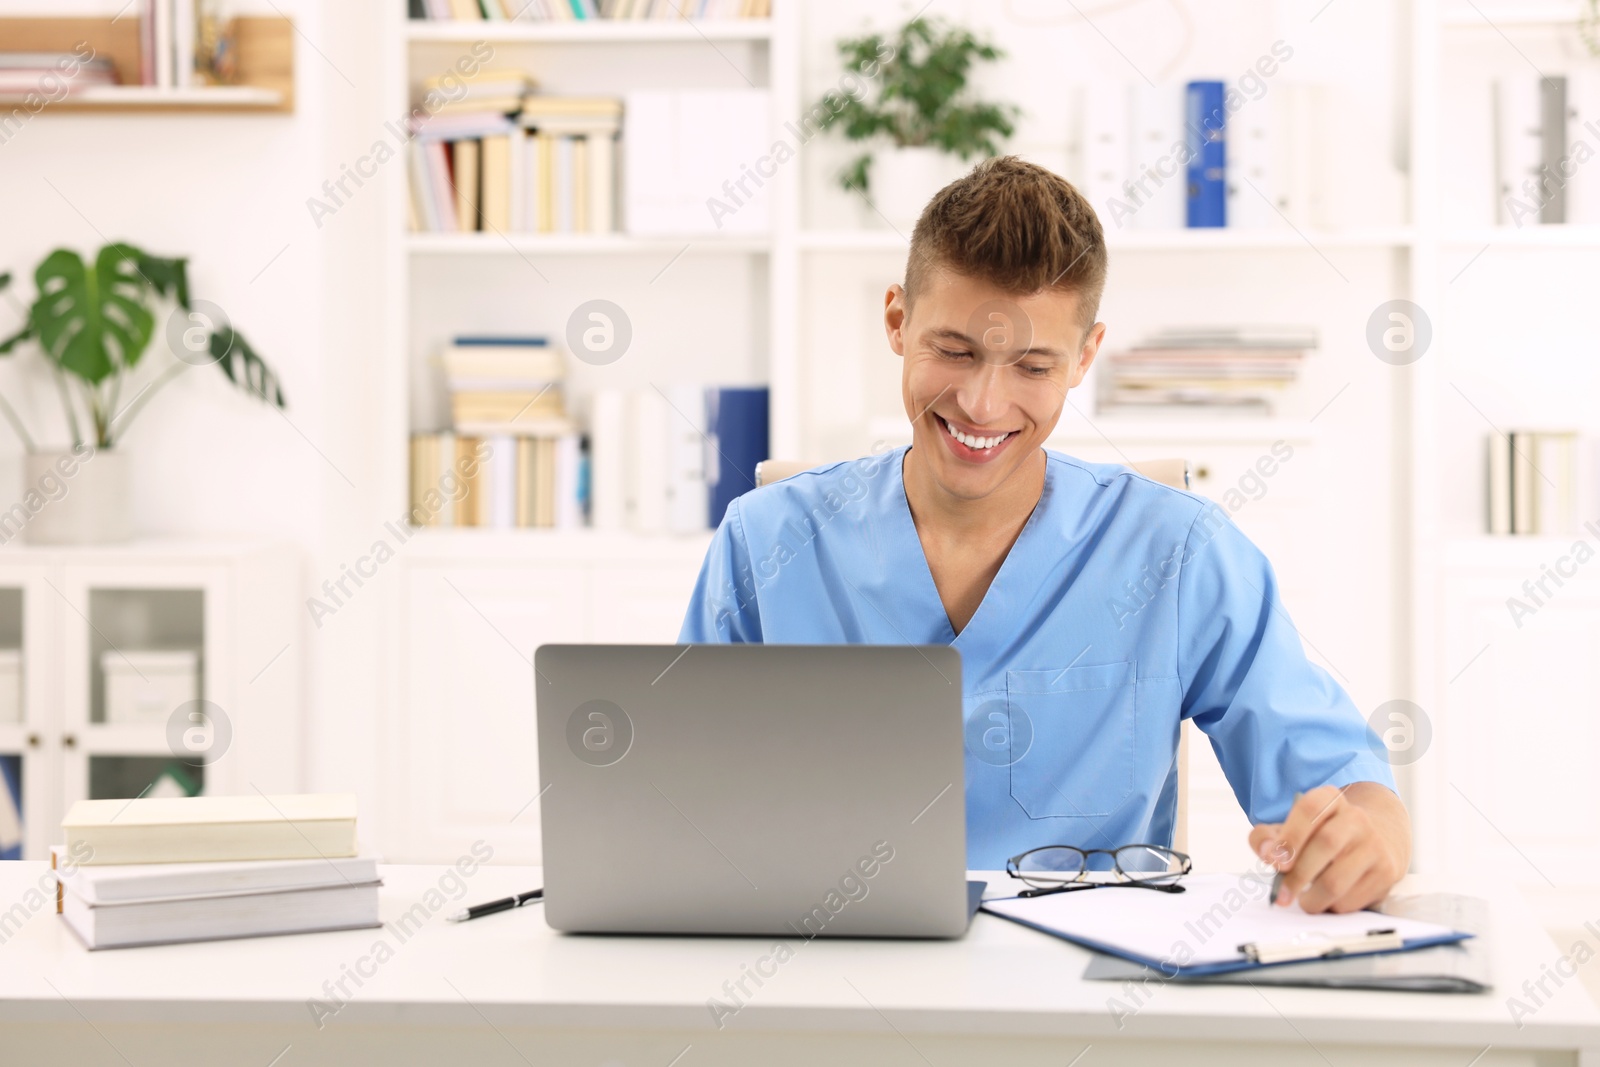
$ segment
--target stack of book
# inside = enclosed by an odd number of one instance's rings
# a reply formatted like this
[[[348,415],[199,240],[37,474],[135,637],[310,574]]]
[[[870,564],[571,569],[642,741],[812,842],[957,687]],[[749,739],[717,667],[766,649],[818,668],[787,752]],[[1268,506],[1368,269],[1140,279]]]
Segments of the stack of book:
[[[563,386],[565,371],[562,353],[544,337],[459,336],[441,353],[451,405],[451,431],[414,434],[411,444],[412,523],[423,526],[568,527],[581,525],[585,499],[581,442],[575,426],[566,413]]]
[[[623,106],[618,98],[525,96],[514,79],[526,77],[502,71],[480,74],[469,82],[469,95],[417,123],[417,138],[411,147],[411,226],[413,230],[570,233],[607,233],[616,230],[616,150]],[[531,78],[521,88],[532,88]]]
[[[39,100],[57,100],[81,87],[92,86],[108,86],[117,84],[115,69],[110,60],[93,56],[93,52],[85,47],[82,53],[0,52],[0,96],[6,98],[35,96]]]
[[[357,854],[355,796],[342,794],[258,795],[78,801],[62,822],[66,842],[51,849],[57,881],[57,913],[90,950],[379,926],[376,858]]]
[[[1110,353],[1098,371],[1098,409],[1100,413],[1173,411],[1199,413],[1271,415],[1287,387],[1296,380],[1305,354],[1318,346],[1315,328],[1288,326],[1251,327],[1181,327],[1160,332],[1127,351]]]
[[[1487,528],[1490,534],[1545,535],[1566,535],[1575,532],[1578,520],[1578,432],[1569,430],[1514,430],[1504,434],[1495,433],[1488,436]]]
[[[565,368],[562,352],[542,336],[461,335],[454,338],[441,357],[451,401],[452,428],[460,435],[489,436],[504,434],[559,435],[572,432],[572,425],[566,417],[563,387]]]
[[[601,19],[654,20],[689,18],[706,19],[771,17],[771,0],[409,0],[410,18],[436,20],[557,22]]]

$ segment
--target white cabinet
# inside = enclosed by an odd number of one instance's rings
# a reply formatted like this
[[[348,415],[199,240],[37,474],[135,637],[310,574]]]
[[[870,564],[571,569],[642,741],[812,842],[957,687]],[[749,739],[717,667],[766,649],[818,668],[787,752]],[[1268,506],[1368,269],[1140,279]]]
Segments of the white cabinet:
[[[1435,706],[1424,708],[1431,730],[1430,746],[1417,761],[1430,803],[1430,829],[1444,845],[1436,866],[1449,871],[1484,873],[1515,883],[1532,897],[1561,909],[1561,898],[1589,901],[1572,915],[1554,914],[1551,921],[1575,927],[1592,915],[1592,900],[1600,891],[1600,784],[1594,761],[1600,749],[1600,557],[1600,539],[1588,534],[1562,539],[1478,538],[1450,546],[1442,569],[1436,618],[1441,638]],[[1574,543],[1586,545],[1588,562],[1575,561]]]
[[[497,862],[538,863],[540,845],[533,653],[546,643],[674,643],[710,536],[643,537],[587,531],[498,537],[485,531],[422,532],[407,553],[402,612],[400,718],[390,733],[397,738],[387,762],[388,810],[397,814],[382,844],[387,859],[398,862],[453,860],[479,838],[493,845]]]
[[[294,551],[274,544],[150,543],[88,548],[9,548],[0,554],[0,616],[0,638],[21,650],[22,720],[0,724],[0,760],[8,761],[7,778],[20,777],[25,858],[46,859],[63,813],[77,799],[134,797],[148,790],[195,789],[213,793],[285,792],[300,789],[300,636],[304,623],[296,597],[302,581]],[[104,661],[123,658],[135,669],[142,652],[179,650],[196,654],[200,665],[199,700],[177,702],[166,715],[143,722],[108,722]]]

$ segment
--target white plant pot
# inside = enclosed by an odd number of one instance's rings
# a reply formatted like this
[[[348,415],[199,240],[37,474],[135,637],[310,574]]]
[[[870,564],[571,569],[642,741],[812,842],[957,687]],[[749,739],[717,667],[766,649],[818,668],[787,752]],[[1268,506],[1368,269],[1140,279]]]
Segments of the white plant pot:
[[[127,541],[132,537],[131,500],[128,459],[123,453],[86,446],[80,451],[28,453],[24,458],[24,483],[21,498],[0,514],[0,538],[8,540],[19,533],[27,543],[49,545],[101,544]]]
[[[907,147],[882,150],[874,155],[870,175],[870,206],[865,207],[869,225],[880,229],[887,224],[909,236],[924,207],[940,189],[965,173],[966,167],[959,158],[932,147]]]

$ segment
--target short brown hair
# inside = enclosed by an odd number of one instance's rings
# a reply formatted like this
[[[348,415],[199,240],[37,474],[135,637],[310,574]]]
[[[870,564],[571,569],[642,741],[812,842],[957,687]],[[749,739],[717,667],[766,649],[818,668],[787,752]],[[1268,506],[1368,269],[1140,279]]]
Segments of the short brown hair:
[[[930,269],[941,267],[989,282],[1010,293],[1024,295],[1051,289],[1077,292],[1084,329],[1095,322],[1107,275],[1107,256],[1103,231],[1090,203],[1072,184],[1054,172],[1011,155],[983,160],[968,174],[943,188],[925,207],[914,228],[904,279],[908,306]]]

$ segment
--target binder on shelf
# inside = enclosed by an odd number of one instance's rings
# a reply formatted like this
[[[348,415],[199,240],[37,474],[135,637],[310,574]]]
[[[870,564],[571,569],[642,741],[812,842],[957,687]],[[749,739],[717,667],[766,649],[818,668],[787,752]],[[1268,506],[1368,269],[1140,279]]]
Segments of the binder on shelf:
[[[709,526],[715,528],[720,524],[732,499],[755,487],[754,474],[756,466],[769,457],[769,391],[767,387],[725,387],[708,389],[706,399],[708,431],[714,446],[708,456],[707,475],[709,490],[707,497]]]
[[[1184,228],[1186,215],[1185,176],[1177,169],[1178,153],[1183,144],[1184,89],[1176,84],[1151,85],[1141,81],[1130,85],[1130,165],[1123,193],[1136,211],[1131,220],[1135,229],[1170,231]]]
[[[1187,225],[1191,228],[1213,228],[1226,226],[1227,111],[1225,105],[1226,86],[1221,81],[1192,81],[1186,87],[1185,121],[1189,161],[1187,167]]]

